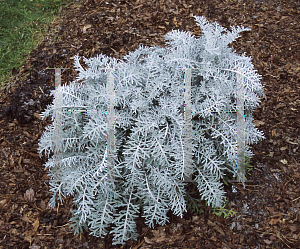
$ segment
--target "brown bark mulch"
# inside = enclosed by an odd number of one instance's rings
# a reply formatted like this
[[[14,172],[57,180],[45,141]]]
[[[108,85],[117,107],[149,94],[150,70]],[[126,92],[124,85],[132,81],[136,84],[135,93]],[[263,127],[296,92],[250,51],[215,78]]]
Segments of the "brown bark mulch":
[[[158,1],[136,0],[112,1],[108,0],[75,1],[64,8],[61,14],[61,19],[52,25],[41,45],[28,56],[27,62],[6,88],[1,90],[0,135],[0,248],[173,248],[300,248],[300,178],[299,155],[300,133],[299,126],[300,94],[300,6],[299,1],[255,0],[202,1],[180,0],[162,0]],[[238,182],[226,188],[228,200],[227,209],[234,209],[236,213],[235,217],[223,218],[211,213],[209,207],[202,207],[205,213],[199,214],[188,212],[183,219],[170,215],[170,223],[163,227],[157,226],[153,229],[146,228],[142,219],[138,219],[139,241],[128,241],[124,246],[111,246],[111,235],[103,239],[90,236],[87,230],[82,235],[74,235],[67,222],[71,216],[72,202],[71,198],[66,199],[64,205],[54,209],[49,208],[47,204],[51,196],[47,184],[48,177],[43,165],[48,158],[39,158],[37,151],[38,140],[50,120],[42,120],[38,114],[52,101],[49,97],[49,91],[54,88],[54,70],[45,70],[46,67],[56,67],[71,68],[62,73],[62,82],[70,82],[78,75],[73,67],[73,59],[75,54],[89,58],[101,53],[119,58],[123,56],[129,51],[133,51],[141,44],[150,46],[157,45],[164,45],[164,34],[174,29],[192,32],[196,35],[201,35],[201,30],[196,26],[193,15],[203,16],[226,27],[241,25],[251,28],[251,32],[245,32],[232,46],[239,54],[244,52],[253,59],[253,64],[261,75],[267,100],[263,99],[261,105],[254,113],[255,125],[264,132],[266,139],[253,146],[254,157],[251,163],[254,166],[245,189]]]

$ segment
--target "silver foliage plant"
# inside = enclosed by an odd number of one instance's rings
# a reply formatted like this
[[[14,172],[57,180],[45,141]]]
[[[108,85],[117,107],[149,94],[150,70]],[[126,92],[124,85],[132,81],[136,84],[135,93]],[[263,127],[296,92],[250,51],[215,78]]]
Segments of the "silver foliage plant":
[[[62,202],[62,198],[71,195],[74,203],[72,222],[75,232],[81,232],[83,227],[88,228],[93,235],[103,237],[109,232],[113,234],[113,244],[123,244],[129,239],[137,239],[138,235],[135,220],[141,212],[146,224],[153,228],[155,223],[163,226],[168,220],[167,213],[170,209],[175,215],[182,216],[186,209],[184,170],[184,68],[192,68],[192,149],[193,157],[192,174],[202,199],[207,201],[208,205],[219,207],[223,205],[225,194],[221,180],[226,175],[236,176],[236,112],[222,112],[226,110],[236,110],[237,71],[242,68],[244,75],[245,97],[245,153],[248,158],[252,156],[249,145],[264,138],[263,133],[257,130],[253,124],[252,112],[260,102],[259,96],[264,95],[259,75],[255,71],[250,58],[235,53],[227,46],[240,36],[240,32],[250,30],[243,27],[232,27],[230,32],[216,23],[211,24],[203,17],[195,16],[195,20],[202,30],[202,36],[196,39],[190,32],[173,31],[165,35],[167,47],[140,47],[119,60],[102,55],[89,59],[84,58],[87,68],[82,68],[77,55],[75,59],[75,66],[80,76],[72,83],[62,86],[63,97],[62,106],[62,153],[61,160],[58,164],[54,154],[46,163],[50,179],[50,191],[54,194],[49,205],[54,207],[56,198]],[[115,108],[115,164],[112,172],[107,172],[106,114],[107,102],[106,89],[108,68],[114,68]],[[39,152],[49,156],[55,150],[54,135],[54,124],[48,126],[39,143]],[[53,122],[55,107],[52,103],[43,113],[44,117],[51,116]],[[86,112],[75,111],[84,109]]]

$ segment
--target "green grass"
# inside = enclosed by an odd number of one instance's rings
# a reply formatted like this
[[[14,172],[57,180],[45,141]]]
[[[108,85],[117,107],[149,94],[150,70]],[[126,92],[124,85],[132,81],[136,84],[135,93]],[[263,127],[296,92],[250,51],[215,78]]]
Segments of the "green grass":
[[[43,40],[43,33],[54,18],[59,16],[59,10],[61,5],[72,2],[72,0],[0,0],[0,89],[7,83],[8,83],[12,76],[12,68],[19,70],[26,60],[27,56],[32,49],[36,48],[41,40]]]

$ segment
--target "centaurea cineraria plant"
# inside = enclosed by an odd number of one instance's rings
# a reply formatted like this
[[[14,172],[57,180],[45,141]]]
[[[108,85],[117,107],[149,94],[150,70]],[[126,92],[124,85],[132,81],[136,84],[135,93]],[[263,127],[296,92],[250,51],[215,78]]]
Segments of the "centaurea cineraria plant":
[[[221,207],[224,201],[225,194],[221,180],[226,174],[236,175],[236,135],[237,125],[235,112],[227,112],[223,110],[236,110],[237,71],[242,68],[244,82],[245,144],[245,157],[252,157],[249,145],[264,138],[263,134],[254,127],[252,113],[260,101],[258,95],[263,95],[260,77],[255,71],[250,58],[235,53],[227,45],[239,37],[239,33],[250,29],[242,27],[232,27],[230,32],[216,23],[211,24],[203,17],[195,16],[195,20],[202,30],[202,36],[197,38],[188,32],[172,31],[166,35],[166,47],[140,47],[119,60],[102,55],[89,59],[84,58],[87,68],[83,69],[79,62],[79,57],[75,56],[75,67],[80,76],[68,85],[63,85],[61,146],[62,152],[59,164],[54,154],[46,163],[50,180],[50,191],[54,194],[49,204],[55,207],[55,200],[69,195],[73,196],[74,207],[72,220],[75,233],[81,231],[84,225],[93,235],[103,237],[108,233],[108,229],[112,224],[113,244],[123,244],[129,239],[137,239],[138,235],[135,221],[141,210],[148,226],[153,227],[155,223],[163,225],[168,221],[167,212],[171,209],[175,215],[182,216],[186,210],[185,185],[185,166],[184,133],[185,127],[184,114],[185,68],[191,69],[191,125],[191,163],[188,170],[191,177],[197,185],[201,198],[214,207]],[[108,72],[113,68],[114,90],[114,160],[113,168],[108,168],[107,155],[107,90]],[[54,135],[54,124],[48,126],[39,143],[39,152],[48,155],[55,150]],[[53,103],[43,112],[43,116],[51,116],[54,122],[55,107]]]

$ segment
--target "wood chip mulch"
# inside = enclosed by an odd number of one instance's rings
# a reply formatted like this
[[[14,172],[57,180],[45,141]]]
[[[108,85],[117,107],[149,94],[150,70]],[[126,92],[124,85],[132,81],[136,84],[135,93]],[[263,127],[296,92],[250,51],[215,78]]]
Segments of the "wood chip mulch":
[[[145,248],[300,248],[300,157],[299,153],[300,135],[299,113],[300,109],[300,6],[299,1],[271,0],[228,0],[224,1],[212,0],[162,0],[158,1],[140,0],[90,0],[86,1],[75,1],[62,8],[61,16],[45,34],[45,40],[29,55],[26,63],[6,88],[1,90],[0,137],[0,248]],[[48,208],[48,202],[51,197],[47,183],[47,173],[44,169],[44,164],[47,158],[39,158],[37,151],[38,140],[50,120],[41,120],[38,114],[52,101],[49,95],[50,89],[54,89],[54,70],[45,70],[46,67],[56,67],[71,68],[62,73],[62,82],[70,82],[78,75],[73,66],[73,59],[75,54],[89,58],[101,53],[118,58],[122,57],[129,51],[133,51],[141,44],[150,46],[157,45],[164,45],[164,34],[174,29],[192,32],[196,35],[201,35],[201,30],[196,26],[193,15],[203,16],[226,27],[241,25],[251,28],[251,32],[245,32],[232,46],[239,54],[244,52],[253,59],[253,64],[261,75],[267,99],[262,99],[261,106],[254,112],[255,126],[264,132],[266,139],[253,146],[254,157],[251,163],[254,167],[248,179],[245,190],[239,182],[226,187],[228,202],[227,209],[233,208],[237,214],[233,217],[225,218],[210,214],[210,207],[203,207],[204,214],[187,213],[183,219],[170,215],[170,223],[163,227],[157,226],[153,229],[148,229],[143,223],[143,219],[138,219],[139,241],[128,241],[124,246],[111,246],[112,239],[110,235],[103,239],[90,236],[87,230],[80,235],[74,235],[69,226],[68,221],[71,216],[72,198],[67,198],[63,206],[54,209]]]

